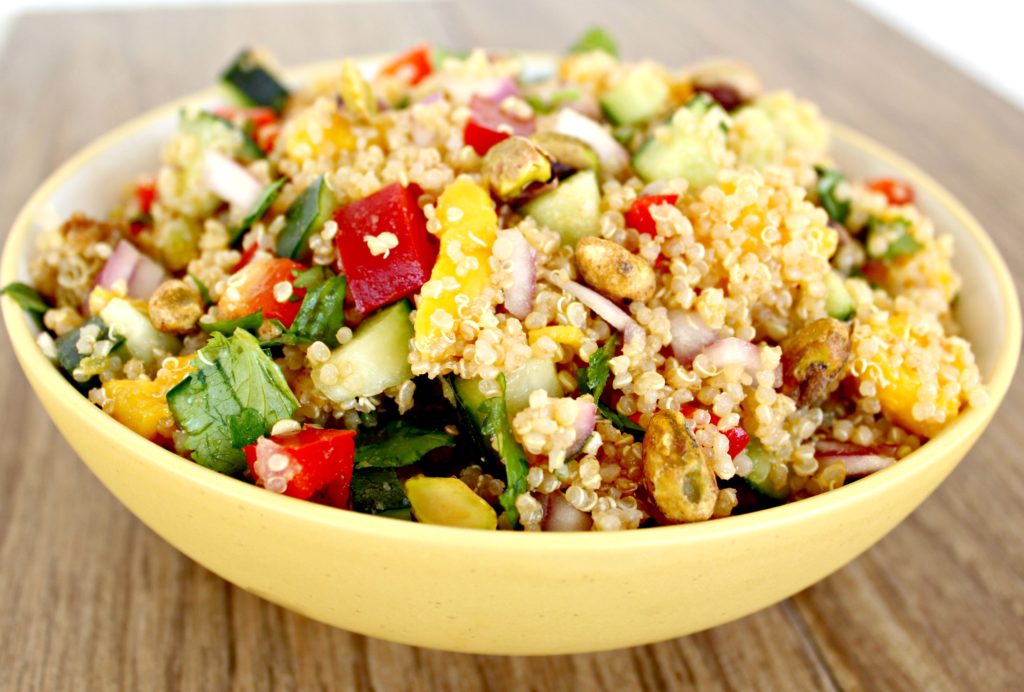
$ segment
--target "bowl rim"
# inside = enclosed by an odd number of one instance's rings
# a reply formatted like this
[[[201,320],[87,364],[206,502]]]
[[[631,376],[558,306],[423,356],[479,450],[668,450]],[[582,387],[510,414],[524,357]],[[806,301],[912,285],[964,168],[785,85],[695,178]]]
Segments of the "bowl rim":
[[[675,543],[718,540],[754,530],[771,531],[859,502],[882,489],[907,482],[941,457],[946,447],[956,448],[984,429],[1000,405],[1012,381],[1021,346],[1021,318],[1019,300],[1009,271],[997,248],[976,219],[948,191],[921,169],[872,139],[848,127],[830,120],[832,135],[853,145],[925,190],[957,220],[980,250],[993,274],[1004,306],[1006,335],[986,384],[991,398],[983,407],[967,409],[948,427],[898,463],[830,492],[758,511],[697,523],[646,528],[640,531],[558,533],[510,531],[489,532],[409,522],[334,508],[279,495],[198,465],[138,435],[102,411],[71,386],[39,349],[27,316],[13,300],[0,300],[4,320],[14,349],[26,372],[34,370],[42,387],[57,392],[64,410],[127,451],[135,462],[153,465],[153,472],[173,474],[230,500],[344,532],[366,534],[388,539],[444,544],[477,551],[510,551],[558,553],[627,548],[641,549]],[[28,249],[35,215],[55,191],[105,149],[176,114],[182,107],[212,101],[220,94],[218,87],[209,87],[163,104],[131,119],[100,136],[65,161],[38,186],[21,208],[8,233],[0,262],[0,286],[19,279],[19,264]],[[292,83],[324,77],[340,63],[336,60],[314,62],[282,71]],[[376,54],[354,58],[367,67],[384,58]],[[523,52],[526,56],[550,54]]]

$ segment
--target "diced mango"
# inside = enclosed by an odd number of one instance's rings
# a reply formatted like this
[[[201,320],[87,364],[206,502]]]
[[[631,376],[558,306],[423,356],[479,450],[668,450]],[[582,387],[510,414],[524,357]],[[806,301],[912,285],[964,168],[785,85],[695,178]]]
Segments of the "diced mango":
[[[356,144],[356,139],[346,118],[339,113],[331,112],[325,116],[322,109],[313,106],[300,113],[289,128],[285,143],[285,152],[289,158],[300,162],[310,159],[315,159],[326,153],[335,154],[353,149]]]
[[[124,425],[144,437],[152,439],[157,437],[161,422],[172,416],[166,401],[167,392],[180,382],[195,369],[190,357],[172,357],[165,360],[155,380],[109,380],[102,385],[106,399],[103,408],[110,415]]]
[[[458,315],[457,295],[463,294],[471,300],[480,295],[490,280],[489,260],[498,225],[497,216],[489,194],[485,189],[467,178],[460,178],[446,187],[439,199],[436,208],[436,216],[441,225],[439,253],[429,280],[421,289],[414,326],[416,345],[422,350],[429,350],[436,341],[453,328]]]
[[[421,475],[408,479],[405,483],[405,490],[417,520],[422,523],[467,528],[495,530],[497,526],[497,516],[495,510],[484,500],[459,479],[427,477]]]
[[[91,315],[98,315],[113,298],[123,298],[133,307],[138,310],[144,315],[148,315],[148,301],[140,299],[126,298],[122,294],[112,291],[100,286],[96,286],[91,291],[88,298],[88,306]]]
[[[532,330],[528,334],[528,339],[531,346],[543,337],[547,337],[556,343],[574,348],[578,350],[582,344],[584,337],[583,331],[577,327],[566,325],[558,325],[554,326],[547,326]]]

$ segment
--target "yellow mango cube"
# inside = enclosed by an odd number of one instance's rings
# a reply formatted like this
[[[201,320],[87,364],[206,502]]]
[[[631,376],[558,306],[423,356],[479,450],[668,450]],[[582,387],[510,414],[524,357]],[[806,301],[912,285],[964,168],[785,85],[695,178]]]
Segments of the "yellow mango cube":
[[[166,400],[167,392],[180,382],[195,369],[192,363],[192,357],[171,357],[164,361],[163,366],[154,380],[109,380],[102,385],[105,396],[104,410],[115,419],[141,436],[152,439],[158,436],[161,423],[172,416]]]

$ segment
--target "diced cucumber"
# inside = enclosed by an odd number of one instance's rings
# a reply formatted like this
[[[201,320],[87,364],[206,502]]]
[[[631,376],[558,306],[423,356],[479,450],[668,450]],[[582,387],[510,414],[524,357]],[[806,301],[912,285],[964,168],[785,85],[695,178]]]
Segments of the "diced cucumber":
[[[633,156],[633,166],[639,177],[646,182],[684,178],[689,182],[691,188],[700,188],[715,182],[718,172],[718,165],[714,159],[707,143],[697,135],[684,135],[672,131],[665,140],[652,136],[641,145]]]
[[[286,212],[286,221],[277,241],[277,254],[281,257],[296,259],[302,258],[309,252],[308,241],[310,234],[324,225],[333,213],[336,205],[334,194],[325,182],[322,175],[314,180],[294,201]]]
[[[562,397],[563,392],[554,363],[547,359],[529,359],[520,369],[506,376],[506,401],[509,417],[513,417],[518,413],[528,407],[530,394],[539,389],[546,391],[550,397]]]
[[[158,358],[177,354],[183,345],[177,337],[161,332],[154,327],[148,317],[122,298],[112,298],[99,314],[100,318],[108,327],[112,336],[123,337],[125,341],[125,346],[131,357],[140,360],[148,368],[155,364]]]
[[[94,317],[87,321],[77,328],[64,334],[56,339],[55,348],[57,355],[57,363],[65,372],[75,386],[84,391],[93,387],[99,380],[94,376],[83,382],[74,379],[74,372],[78,369],[86,355],[79,352],[77,345],[81,336],[82,329],[91,325],[98,328],[96,342],[110,338],[107,326],[100,318]],[[123,338],[115,338],[112,350],[118,349],[123,342]]]
[[[537,222],[559,233],[563,244],[574,246],[581,238],[597,235],[600,229],[600,190],[596,174],[593,170],[579,172],[560,182],[556,188],[537,197],[522,207],[523,211]]]
[[[200,146],[197,151],[197,159],[201,159],[202,151],[214,144],[223,141],[237,138],[237,145],[233,150],[229,149],[227,153],[238,156],[247,160],[253,160],[265,158],[265,153],[248,134],[225,118],[206,111],[200,111],[192,114],[182,113],[181,131],[195,136]]]
[[[464,379],[456,377],[452,379],[458,404],[474,426],[475,430],[479,431],[483,422],[480,413],[480,406],[487,397],[480,391],[478,378]]]
[[[410,341],[413,337],[413,326],[410,318],[411,306],[408,301],[403,300],[377,312],[359,325],[350,341],[334,350],[327,363],[314,369],[312,373],[313,382],[322,393],[335,402],[341,402],[360,397],[374,396],[411,378],[412,374],[409,358]],[[336,376],[326,383],[323,378],[323,370],[328,366],[332,367]]]
[[[665,107],[669,94],[669,88],[659,71],[653,65],[642,65],[628,72],[624,79],[607,92],[600,100],[602,109],[610,121],[617,125],[631,125],[649,121]]]
[[[782,500],[789,496],[788,486],[778,487],[774,484],[771,476],[772,462],[772,456],[763,446],[759,440],[752,437],[745,451],[753,463],[753,470],[744,478],[753,490],[762,495],[775,500]]]
[[[853,316],[856,310],[852,297],[846,287],[843,278],[834,270],[825,275],[824,280],[827,292],[826,296],[825,307],[827,314],[836,319],[847,321]]]
[[[278,113],[282,111],[289,94],[288,90],[265,68],[261,66],[250,50],[243,50],[224,72],[221,78],[224,85],[246,105],[269,106]]]

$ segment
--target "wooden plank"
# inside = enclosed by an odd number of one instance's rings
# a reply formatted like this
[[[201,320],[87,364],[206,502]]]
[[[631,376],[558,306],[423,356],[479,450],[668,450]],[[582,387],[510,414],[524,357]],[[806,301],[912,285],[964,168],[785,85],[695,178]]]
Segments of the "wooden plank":
[[[832,688],[1009,688],[1024,671],[1019,645],[1024,613],[1024,557],[1015,531],[1024,516],[1024,473],[1014,421],[1024,408],[1024,393],[1015,389],[988,434],[935,497],[865,557],[789,602],[708,632],[650,646],[601,654],[531,659],[458,655],[401,646],[332,629],[273,606],[232,587],[180,555],[139,524],[96,482],[59,438],[23,379],[8,347],[0,350],[0,408],[15,434],[2,446],[0,497],[0,688],[5,689],[228,689],[503,689]],[[0,228],[6,228],[30,191],[55,165],[100,133],[149,107],[208,84],[216,70],[244,43],[266,46],[285,65],[355,53],[399,48],[424,38],[450,47],[513,45],[534,48],[559,47],[590,23],[613,27],[628,58],[646,55],[675,65],[711,54],[732,54],[754,63],[770,86],[787,85],[821,104],[824,111],[900,150],[948,185],[986,224],[1018,276],[1024,275],[1024,246],[1015,239],[1024,222],[1024,197],[1015,190],[1024,173],[1018,154],[1024,144],[1024,124],[1017,110],[871,19],[844,5],[810,3],[544,2],[428,3],[29,15],[13,25],[0,74],[0,162]]]

